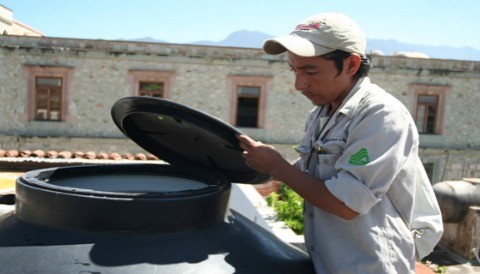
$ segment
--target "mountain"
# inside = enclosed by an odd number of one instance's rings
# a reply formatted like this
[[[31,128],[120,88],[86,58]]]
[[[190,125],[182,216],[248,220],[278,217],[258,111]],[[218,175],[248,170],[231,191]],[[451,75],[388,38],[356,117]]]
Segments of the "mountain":
[[[367,39],[367,51],[372,52],[373,51],[378,54],[389,55],[401,54],[412,55],[425,55],[430,58],[441,59],[448,59],[474,61],[480,61],[480,50],[470,47],[457,48],[448,46],[437,46],[410,44],[390,39],[386,40],[380,39]],[[195,45],[220,46],[231,47],[261,48],[264,41],[273,36],[257,31],[242,30],[231,33],[226,39],[219,41],[197,41],[189,43]],[[160,40],[156,40],[150,37],[134,39],[134,41],[151,42],[156,42],[169,43],[166,41]]]
[[[243,31],[238,31],[231,34],[225,39],[221,41],[217,42],[207,41],[196,41],[191,44],[200,45],[223,46],[234,47],[258,48],[262,47],[264,41],[272,36],[261,32],[255,31],[241,30]]]
[[[158,40],[151,37],[143,37],[141,38],[134,39],[134,41],[142,42],[153,43],[169,43],[163,40]],[[123,40],[125,39],[121,39],[119,40]]]
[[[382,52],[386,55],[393,55],[399,52],[414,52],[427,54],[426,55],[431,58],[442,59],[468,60],[469,61],[480,61],[480,50],[471,47],[467,47],[457,48],[446,46],[439,46],[423,45],[411,44],[400,42],[395,40],[369,39],[367,41],[367,45],[368,51],[378,50]]]

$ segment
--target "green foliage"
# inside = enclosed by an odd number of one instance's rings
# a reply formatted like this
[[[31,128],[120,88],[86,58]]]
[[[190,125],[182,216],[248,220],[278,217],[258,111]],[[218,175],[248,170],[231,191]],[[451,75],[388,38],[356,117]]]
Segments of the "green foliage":
[[[278,193],[272,192],[266,199],[269,206],[273,207],[277,214],[279,220],[284,221],[286,225],[292,229],[296,234],[303,234],[303,199],[295,192],[286,185],[284,183],[280,183]]]
[[[427,260],[427,261],[423,263],[431,270],[435,273],[443,274],[448,272],[446,266],[440,266],[431,262],[432,261]]]
[[[447,269],[446,266],[438,266],[436,270],[435,269],[435,273],[447,273]]]

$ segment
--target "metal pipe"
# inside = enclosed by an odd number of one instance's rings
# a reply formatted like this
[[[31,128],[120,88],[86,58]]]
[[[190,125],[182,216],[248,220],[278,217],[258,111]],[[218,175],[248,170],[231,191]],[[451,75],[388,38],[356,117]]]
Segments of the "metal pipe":
[[[435,193],[441,209],[443,221],[447,223],[452,223],[459,222],[464,219],[464,218],[467,213],[470,206],[480,206],[480,184],[475,182],[463,181],[447,181],[436,183],[433,187]]]

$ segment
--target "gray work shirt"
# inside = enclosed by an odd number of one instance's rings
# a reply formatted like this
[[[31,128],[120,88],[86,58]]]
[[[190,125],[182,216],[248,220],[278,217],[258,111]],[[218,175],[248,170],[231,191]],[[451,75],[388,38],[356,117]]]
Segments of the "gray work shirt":
[[[322,179],[330,192],[359,215],[351,220],[347,220],[315,207],[306,200],[304,215],[304,229],[306,244],[316,269],[317,273],[363,273],[414,273],[414,244],[412,234],[403,221],[390,199],[400,200],[400,210],[407,220],[411,218],[414,183],[418,158],[418,133],[412,117],[402,103],[379,87],[371,83],[369,78],[361,78],[349,93],[339,108],[325,126],[326,108],[318,107],[312,111],[307,121],[305,135],[299,147],[300,159],[294,164],[300,169]],[[324,127],[319,137],[317,130]]]

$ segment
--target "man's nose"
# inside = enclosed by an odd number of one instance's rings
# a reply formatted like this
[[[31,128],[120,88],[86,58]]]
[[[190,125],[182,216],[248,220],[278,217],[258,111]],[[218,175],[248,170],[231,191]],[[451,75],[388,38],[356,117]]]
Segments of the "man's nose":
[[[299,74],[296,74],[295,77],[295,89],[301,91],[306,90],[308,88],[309,84],[308,80],[306,78]]]

